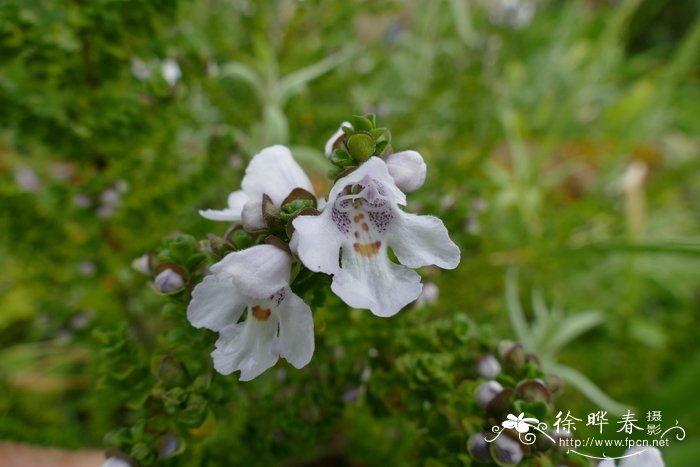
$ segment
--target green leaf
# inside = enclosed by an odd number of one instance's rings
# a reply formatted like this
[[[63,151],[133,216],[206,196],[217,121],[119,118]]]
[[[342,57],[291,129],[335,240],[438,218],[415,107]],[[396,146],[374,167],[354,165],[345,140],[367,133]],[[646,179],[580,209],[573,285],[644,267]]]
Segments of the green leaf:
[[[547,362],[543,362],[543,369],[548,373],[558,376],[570,384],[578,390],[592,402],[600,407],[614,415],[621,415],[627,411],[630,407],[614,400],[604,392],[584,375],[576,370],[568,366]]]
[[[230,62],[225,64],[221,68],[221,76],[224,77],[237,79],[243,81],[251,87],[260,102],[264,102],[265,98],[265,94],[264,81],[257,72],[250,67],[240,62]]]
[[[276,91],[273,97],[273,102],[282,107],[288,102],[290,98],[302,91],[306,84],[328,72],[350,59],[354,52],[352,48],[349,47],[341,52],[329,56],[320,61],[288,75],[282,78],[277,84]]]
[[[351,117],[351,123],[353,126],[355,132],[363,131],[368,132],[375,128],[374,127],[371,121],[367,118],[363,116],[358,116],[356,115]]]

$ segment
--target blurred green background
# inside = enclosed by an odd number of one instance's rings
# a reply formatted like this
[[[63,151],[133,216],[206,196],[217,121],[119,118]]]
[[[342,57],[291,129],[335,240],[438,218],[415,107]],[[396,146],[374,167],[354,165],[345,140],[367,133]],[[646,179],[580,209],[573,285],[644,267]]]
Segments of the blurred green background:
[[[696,0],[550,1],[340,1],[2,0],[0,12],[0,438],[69,448],[98,447],[118,416],[104,394],[93,389],[98,367],[92,330],[116,328],[125,322],[147,342],[157,338],[160,325],[153,312],[164,304],[130,263],[175,230],[200,236],[219,227],[197,216],[197,209],[223,207],[226,194],[236,188],[248,159],[267,144],[288,144],[323,192],[327,165],[322,153],[324,142],[349,115],[372,112],[392,131],[395,149],[418,149],[429,166],[426,186],[408,198],[410,209],[440,216],[462,250],[462,265],[452,272],[423,271],[427,281],[437,285],[440,298],[424,307],[431,316],[449,316],[459,310],[500,337],[520,340],[552,369],[576,368],[558,405],[581,416],[598,408],[586,396],[607,404],[615,400],[645,412],[660,409],[668,426],[677,419],[689,436],[663,450],[668,466],[694,466],[700,456],[700,354],[699,339],[700,283],[700,7]],[[396,318],[399,327],[411,319],[407,310]],[[368,422],[359,418],[349,433]]]

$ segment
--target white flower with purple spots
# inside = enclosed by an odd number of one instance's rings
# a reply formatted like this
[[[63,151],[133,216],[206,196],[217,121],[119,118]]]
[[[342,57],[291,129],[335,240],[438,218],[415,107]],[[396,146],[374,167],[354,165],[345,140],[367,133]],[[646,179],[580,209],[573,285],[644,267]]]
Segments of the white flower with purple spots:
[[[460,250],[450,239],[447,231],[441,220],[432,216],[422,216],[404,212],[398,205],[406,205],[406,196],[397,186],[384,161],[377,157],[372,157],[353,172],[337,181],[330,194],[326,208],[319,216],[299,216],[293,222],[295,230],[290,246],[309,270],[333,275],[332,290],[347,304],[356,308],[365,308],[382,317],[392,316],[420,295],[422,288],[420,277],[412,268],[433,264],[446,269],[454,269],[460,261]],[[392,249],[401,265],[390,261],[387,248]]]
[[[222,210],[215,210],[209,209],[200,211],[200,215],[210,220],[235,222],[242,221],[245,226],[251,229],[260,229],[265,227],[262,211],[263,195],[267,195],[276,207],[280,207],[282,203],[295,188],[301,188],[312,194],[314,193],[310,180],[293,158],[289,149],[280,145],[276,145],[264,149],[253,158],[246,169],[241,185],[242,189],[230,193],[228,197],[228,207]]]
[[[205,277],[203,281],[195,287],[187,312],[190,323],[197,328],[206,328],[220,333],[212,355],[215,369],[222,374],[229,374],[240,370],[240,381],[247,381],[256,377],[275,364],[280,356],[297,368],[302,368],[310,361],[314,351],[314,333],[311,309],[289,288],[290,272],[292,260],[288,253],[275,246],[263,244],[229,254],[211,267],[212,274]],[[238,322],[246,308],[248,312],[245,320]]]

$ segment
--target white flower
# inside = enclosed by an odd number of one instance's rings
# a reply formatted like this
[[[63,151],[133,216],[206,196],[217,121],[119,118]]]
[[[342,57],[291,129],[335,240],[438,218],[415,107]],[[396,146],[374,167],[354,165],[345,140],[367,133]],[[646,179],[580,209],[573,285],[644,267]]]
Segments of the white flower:
[[[299,216],[292,222],[296,230],[290,245],[308,269],[334,275],[331,290],[351,307],[369,309],[376,315],[386,317],[393,315],[420,295],[422,288],[419,275],[411,269],[431,264],[452,270],[459,264],[460,250],[450,239],[442,221],[433,216],[421,216],[404,212],[397,206],[406,204],[405,195],[395,184],[384,161],[373,156],[356,170],[337,182],[330,193],[328,204],[319,216]],[[388,247],[392,248],[401,265],[393,263],[388,256]]]
[[[657,448],[645,446],[634,447],[625,451],[620,462],[618,463],[619,467],[665,467],[664,463],[659,450]],[[615,467],[615,464],[612,459],[607,459],[598,464],[598,467]]]
[[[297,368],[305,366],[311,359],[314,349],[313,323],[311,309],[289,287],[291,260],[290,254],[274,246],[263,244],[229,254],[211,267],[212,275],[207,276],[194,289],[187,313],[190,323],[197,328],[204,327],[220,333],[216,348],[212,353],[215,369],[222,374],[228,374],[240,370],[240,381],[247,381],[253,379],[275,364],[280,355]],[[247,307],[248,313],[244,321],[238,322]]]
[[[150,78],[151,74],[151,70],[149,66],[142,60],[137,57],[131,57],[131,71],[133,76],[137,79],[142,81]]]
[[[182,73],[178,63],[172,59],[165,59],[161,64],[161,73],[166,82],[171,86],[175,86],[182,76]]]
[[[524,417],[524,413],[522,413],[517,417],[512,414],[507,414],[507,420],[502,422],[502,427],[509,429],[516,429],[520,433],[527,433],[529,430],[531,424],[536,424],[540,421],[535,418],[528,418]]]
[[[487,3],[489,13],[490,21],[497,25],[511,26],[517,29],[527,26],[531,21],[535,13],[535,2],[532,0],[495,0]]]
[[[294,160],[288,148],[280,145],[276,145],[264,149],[253,158],[246,169],[242,182],[242,189],[228,194],[228,208],[221,210],[209,210],[200,211],[200,215],[210,220],[235,222],[242,221],[246,227],[256,229],[264,227],[264,221],[262,213],[262,199],[264,194],[268,195],[275,206],[279,207],[288,195],[296,188],[301,188],[313,194],[313,188],[310,181],[299,165]]]
[[[34,192],[38,191],[41,187],[41,182],[35,171],[32,168],[24,166],[16,169],[14,175],[16,184],[20,190],[28,192]]]

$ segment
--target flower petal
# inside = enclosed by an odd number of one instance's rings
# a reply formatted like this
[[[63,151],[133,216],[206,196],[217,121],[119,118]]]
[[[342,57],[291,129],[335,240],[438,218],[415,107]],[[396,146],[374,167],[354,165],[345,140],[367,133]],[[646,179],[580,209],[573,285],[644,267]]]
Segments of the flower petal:
[[[351,128],[351,124],[347,121],[342,123],[339,128],[330,138],[325,145],[324,152],[327,157],[329,157],[333,151],[333,146],[337,139],[344,134],[343,127]]]
[[[131,464],[125,460],[115,456],[112,456],[107,459],[102,465],[102,467],[131,467]]]
[[[389,172],[398,187],[405,193],[414,191],[421,187],[425,182],[427,171],[427,167],[422,157],[418,152],[409,150],[396,153],[389,155],[386,160],[386,164]]]
[[[219,221],[229,221],[233,222],[241,220],[241,213],[244,205],[248,200],[248,196],[241,190],[237,190],[229,194],[227,202],[228,202],[228,208],[221,210],[216,210],[208,209],[199,211],[200,215],[210,220]]]
[[[302,188],[314,194],[312,185],[305,173],[293,158],[289,149],[280,145],[276,145],[264,149],[253,158],[246,169],[246,173],[242,181],[242,189],[251,200],[261,200],[263,194],[267,194],[278,207],[294,188]]]
[[[330,203],[334,202],[340,193],[348,186],[358,184],[370,178],[378,182],[382,185],[382,189],[386,191],[384,195],[392,202],[397,204],[406,205],[406,196],[396,185],[388,170],[385,162],[381,159],[377,157],[372,157],[354,171],[337,181],[331,191],[328,199]]]
[[[327,208],[319,216],[300,216],[293,220],[295,230],[290,243],[290,248],[295,252],[306,267],[315,272],[323,272],[327,274],[335,274],[340,270],[339,252],[343,237],[337,226],[332,219],[332,208]]]
[[[285,299],[276,310],[279,317],[279,335],[280,355],[297,368],[301,368],[309,363],[314,352],[314,327],[311,309],[304,301],[289,289],[285,289]]]
[[[395,314],[408,304],[418,298],[422,289],[419,275],[414,271],[403,266],[392,263],[387,256],[386,248],[383,244],[377,253],[369,257],[359,253],[350,248],[343,247],[341,260],[342,268],[334,275],[331,287],[332,291],[351,307],[369,309],[374,314],[381,317],[388,317]]]
[[[620,467],[664,467],[665,465],[660,452],[657,448],[645,446],[646,447],[635,447],[628,450],[623,454],[627,456],[632,455],[632,457],[625,458],[620,463]]]
[[[420,216],[395,209],[395,220],[392,224],[389,242],[400,263],[412,268],[433,264],[445,269],[455,269],[460,261],[460,251],[456,244],[452,242],[442,221],[435,216]]]
[[[247,229],[254,230],[258,230],[266,228],[266,224],[262,212],[262,200],[252,200],[245,204],[242,211],[242,222]]]
[[[208,275],[193,290],[192,297],[187,310],[187,318],[195,328],[205,328],[217,331],[238,321],[246,305],[246,300],[239,292],[230,280],[223,280],[213,275]]]
[[[211,271],[217,275],[230,278],[238,289],[251,299],[260,299],[267,298],[279,290],[289,285],[291,258],[288,253],[272,245],[262,244],[228,254],[219,262],[211,266]]]
[[[273,350],[278,328],[278,319],[273,313],[267,320],[263,321],[250,317],[245,322],[227,326],[220,331],[220,336],[216,343],[216,349],[211,353],[214,363],[214,368],[220,373],[225,375],[241,370],[239,381],[248,381],[258,376],[277,362],[278,356]]]
[[[248,201],[248,197],[242,190],[238,190],[230,193],[227,199],[228,208],[232,210],[242,210],[243,206]]]

